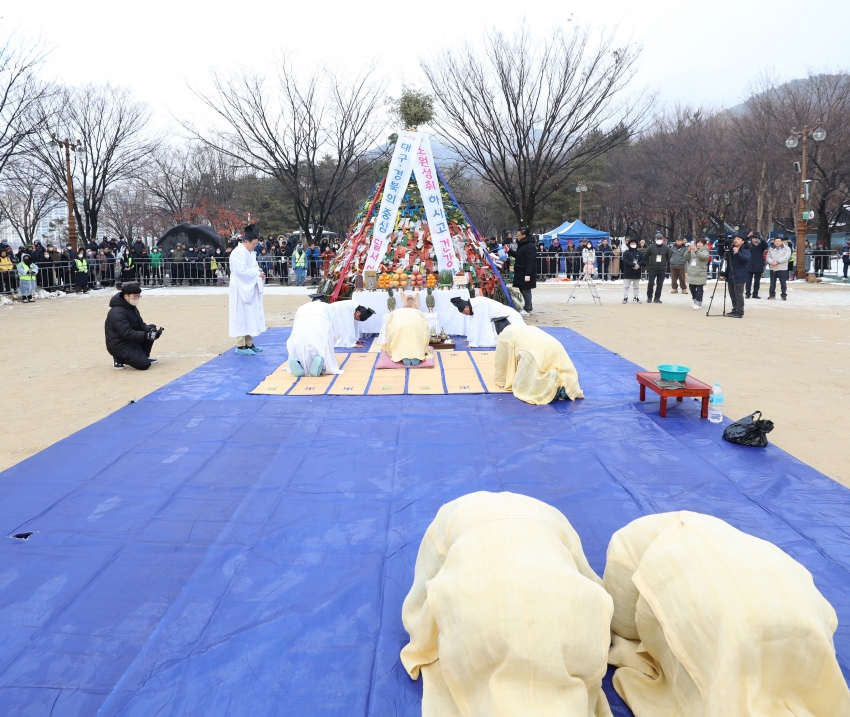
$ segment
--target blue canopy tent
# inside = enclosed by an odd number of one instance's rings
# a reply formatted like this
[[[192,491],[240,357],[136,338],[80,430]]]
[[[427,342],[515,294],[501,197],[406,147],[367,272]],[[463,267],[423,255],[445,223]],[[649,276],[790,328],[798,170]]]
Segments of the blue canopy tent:
[[[610,234],[607,232],[596,230],[589,227],[577,219],[569,225],[564,231],[558,231],[556,235],[561,243],[570,240],[586,240],[590,239],[593,243],[595,247],[602,238],[610,238]]]
[[[552,240],[562,232],[566,231],[574,223],[568,220],[561,225],[554,229],[541,235],[540,234],[540,239],[548,249],[548,247]]]

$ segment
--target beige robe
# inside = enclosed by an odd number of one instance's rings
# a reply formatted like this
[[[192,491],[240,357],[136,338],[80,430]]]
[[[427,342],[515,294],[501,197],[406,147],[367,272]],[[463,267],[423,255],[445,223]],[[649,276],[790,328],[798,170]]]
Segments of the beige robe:
[[[611,712],[600,684],[606,668],[613,603],[583,555],[580,538],[560,511],[533,498],[511,493],[474,492],[443,506],[427,530],[418,551],[413,584],[403,606],[402,621],[411,638],[400,654],[403,665],[413,679],[423,674],[422,717],[610,717]]]
[[[411,308],[401,308],[391,312],[384,317],[385,330],[383,348],[394,362],[400,362],[404,359],[415,359],[424,360],[432,355],[429,346],[430,332],[427,319],[420,310]]]
[[[578,374],[563,345],[556,339],[537,327],[520,324],[511,324],[499,334],[496,346],[495,361],[495,382],[507,390],[512,390],[516,397],[528,403],[539,405],[550,403],[555,397],[559,388],[563,387],[571,400],[585,397],[578,382]]]
[[[827,717],[850,714],[850,694],[835,657],[833,635],[838,623],[835,611],[817,590],[808,571],[776,546],[746,534],[713,517],[686,511],[647,516],[635,521],[613,535],[609,548],[604,583],[614,601],[613,634],[610,662],[618,667],[612,684],[637,717]]]

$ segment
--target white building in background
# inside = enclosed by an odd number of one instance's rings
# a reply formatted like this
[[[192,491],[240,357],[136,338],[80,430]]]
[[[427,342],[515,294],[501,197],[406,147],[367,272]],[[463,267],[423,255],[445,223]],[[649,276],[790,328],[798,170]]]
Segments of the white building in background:
[[[67,222],[67,203],[59,202],[53,206],[39,223],[36,230],[36,238],[40,240],[45,247],[49,243],[58,246],[65,241],[67,234],[66,226]],[[6,219],[0,219],[0,240],[4,241],[14,248],[19,247],[22,242],[13,228]]]

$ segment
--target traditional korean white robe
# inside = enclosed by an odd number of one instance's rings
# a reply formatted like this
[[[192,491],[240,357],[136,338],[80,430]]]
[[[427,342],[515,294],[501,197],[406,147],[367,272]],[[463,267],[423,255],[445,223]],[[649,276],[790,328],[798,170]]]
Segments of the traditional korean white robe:
[[[530,497],[511,493],[475,492],[443,505],[426,531],[417,555],[413,584],[402,606],[402,621],[411,639],[401,652],[402,665],[413,679],[423,674],[422,717],[612,717],[601,680],[606,671],[613,603],[586,560],[577,532],[557,509]]]
[[[467,341],[470,348],[487,347],[495,347],[497,342],[497,334],[493,323],[493,319],[505,318],[512,324],[525,324],[522,316],[514,309],[487,297],[475,297],[471,299],[472,314],[468,319]]]
[[[229,333],[230,337],[250,336],[255,337],[264,332],[266,328],[263,300],[264,281],[260,275],[260,270],[255,253],[240,243],[232,252],[229,259],[230,271],[229,300]]]
[[[288,356],[299,361],[306,373],[317,355],[324,359],[324,374],[342,374],[335,356],[334,349],[339,337],[335,329],[330,310],[330,306],[322,302],[316,301],[299,307],[296,312],[291,333],[287,343]]]
[[[328,305],[330,312],[331,319],[334,325],[334,329],[338,337],[336,347],[354,348],[361,334],[359,321],[355,320],[354,315],[358,304],[350,300],[341,300]]]

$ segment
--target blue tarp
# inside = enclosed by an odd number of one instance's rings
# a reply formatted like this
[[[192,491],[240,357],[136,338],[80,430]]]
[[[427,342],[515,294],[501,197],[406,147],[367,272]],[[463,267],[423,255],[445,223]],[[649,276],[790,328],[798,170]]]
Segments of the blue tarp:
[[[578,531],[591,564],[601,575],[611,533],[644,513],[683,509],[704,511],[780,546],[812,572],[817,586],[838,611],[837,655],[846,676],[850,670],[850,492],[777,448],[748,449],[723,442],[722,427],[700,419],[698,402],[672,403],[666,419],[659,419],[657,399],[639,403],[634,364],[566,329],[548,329],[568,347],[588,399],[534,408],[507,395],[286,398],[246,394],[284,361],[287,328],[262,335],[265,353],[250,358],[226,354],[0,474],[0,515],[4,534],[37,531],[27,540],[0,538],[0,712],[18,717],[178,717],[420,715],[421,684],[406,677],[397,656],[406,639],[399,615],[423,532],[443,503],[474,490],[510,490],[534,496],[561,509]],[[606,690],[618,717],[629,714],[607,683]]]

